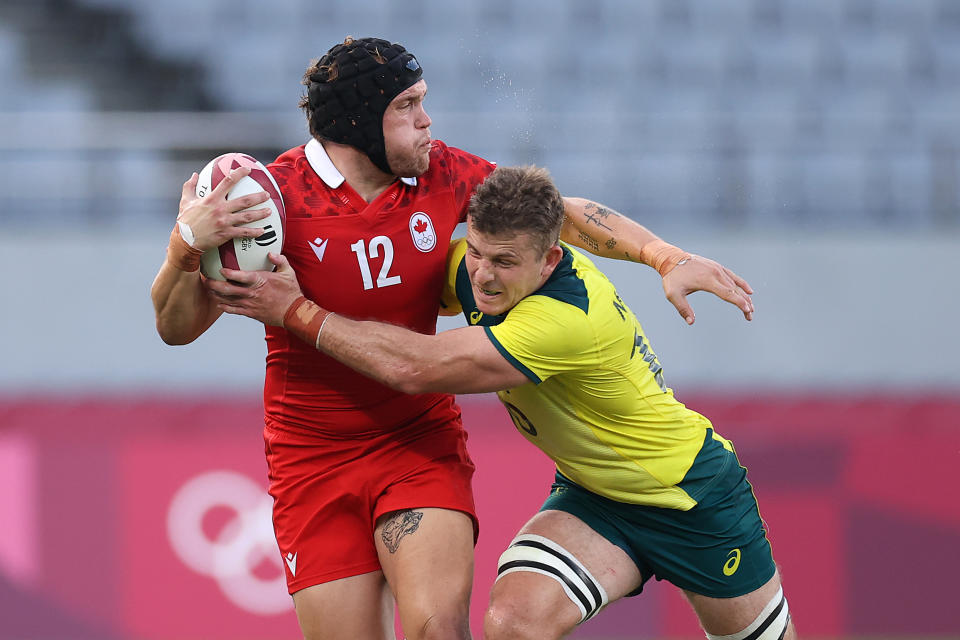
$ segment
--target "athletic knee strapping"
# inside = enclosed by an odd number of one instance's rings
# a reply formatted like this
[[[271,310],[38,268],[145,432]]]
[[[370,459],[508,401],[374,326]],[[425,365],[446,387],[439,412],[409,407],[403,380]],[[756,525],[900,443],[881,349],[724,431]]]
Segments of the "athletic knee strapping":
[[[575,557],[553,541],[538,535],[524,534],[516,537],[499,559],[497,580],[509,573],[520,571],[530,571],[550,577],[559,582],[569,599],[581,610],[581,623],[595,615],[608,601],[607,594],[601,585]]]
[[[788,606],[781,586],[756,619],[742,631],[734,634],[719,636],[706,633],[708,640],[781,640],[786,632],[790,617]]]

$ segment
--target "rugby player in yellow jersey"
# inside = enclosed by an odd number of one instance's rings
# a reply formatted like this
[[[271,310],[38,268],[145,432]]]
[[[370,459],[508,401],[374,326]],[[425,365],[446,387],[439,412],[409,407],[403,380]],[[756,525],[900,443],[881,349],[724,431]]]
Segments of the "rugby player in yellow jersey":
[[[500,167],[477,189],[469,208],[466,238],[451,244],[444,304],[452,313],[462,310],[470,326],[429,336],[386,324],[354,321],[330,313],[304,298],[286,261],[277,255],[278,272],[267,277],[290,286],[272,290],[275,298],[260,305],[252,298],[221,298],[224,310],[283,325],[323,351],[375,379],[409,393],[436,391],[463,393],[496,391],[520,432],[555,461],[557,470],[549,497],[502,555],[484,626],[486,638],[560,638],[615,599],[638,594],[652,576],[682,588],[709,638],[716,640],[776,640],[797,637],[753,492],[730,442],[716,433],[708,419],[679,403],[664,382],[659,362],[638,321],[607,278],[586,257],[559,241],[564,205],[547,171],[533,167]],[[231,273],[241,282],[256,287],[266,284],[263,274]],[[282,319],[269,309],[287,309]]]

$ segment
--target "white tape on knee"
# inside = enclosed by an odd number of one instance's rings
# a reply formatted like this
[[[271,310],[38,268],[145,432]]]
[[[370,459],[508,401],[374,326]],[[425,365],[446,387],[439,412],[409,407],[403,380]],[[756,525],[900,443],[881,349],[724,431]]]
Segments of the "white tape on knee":
[[[756,619],[742,631],[734,634],[719,636],[706,633],[708,640],[781,640],[785,634],[790,617],[787,603],[781,586]]]
[[[581,623],[595,615],[608,601],[607,594],[601,585],[577,559],[558,544],[542,536],[531,534],[522,534],[515,538],[499,559],[497,580],[510,573],[520,571],[527,571],[541,574],[554,579],[559,583],[570,600],[581,610]]]

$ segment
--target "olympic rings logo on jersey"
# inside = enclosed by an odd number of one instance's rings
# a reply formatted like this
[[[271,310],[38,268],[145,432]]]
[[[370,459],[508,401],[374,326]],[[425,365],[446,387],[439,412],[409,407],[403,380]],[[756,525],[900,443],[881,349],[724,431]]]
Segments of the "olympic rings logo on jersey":
[[[194,477],[181,486],[172,499],[167,516],[167,532],[170,543],[176,554],[191,570],[214,579],[227,599],[240,608],[255,614],[270,615],[282,613],[292,609],[292,601],[287,592],[285,573],[278,554],[271,519],[272,499],[253,480],[242,474],[231,471],[210,471]],[[226,510],[233,513],[227,523],[211,538],[204,529],[204,520],[216,510]],[[264,561],[276,566],[277,578],[262,578],[256,570]]]

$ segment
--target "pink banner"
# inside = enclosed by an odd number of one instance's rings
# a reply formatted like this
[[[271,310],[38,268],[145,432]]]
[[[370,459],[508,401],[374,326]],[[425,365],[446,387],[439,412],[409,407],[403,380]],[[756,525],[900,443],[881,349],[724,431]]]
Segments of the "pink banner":
[[[91,399],[23,398],[0,401],[0,638],[227,638],[300,637],[270,524],[258,400],[229,398],[206,403],[187,398]],[[702,396],[682,399],[712,419],[719,433],[733,439],[757,492],[795,618],[806,636],[906,635],[960,635],[960,610],[953,605],[954,578],[960,571],[960,509],[956,494],[960,479],[960,400],[938,397],[920,399]],[[552,463],[517,434],[501,406],[490,397],[463,399],[470,451],[478,467],[475,483],[482,532],[477,548],[472,623],[479,639],[485,601],[495,575],[497,557],[520,525],[538,509],[552,482]],[[642,596],[618,602],[574,635],[595,638],[631,636],[698,637],[698,625],[678,590],[664,583],[651,583]]]

